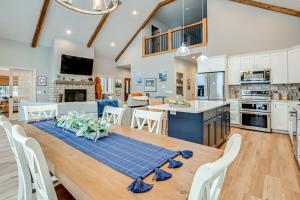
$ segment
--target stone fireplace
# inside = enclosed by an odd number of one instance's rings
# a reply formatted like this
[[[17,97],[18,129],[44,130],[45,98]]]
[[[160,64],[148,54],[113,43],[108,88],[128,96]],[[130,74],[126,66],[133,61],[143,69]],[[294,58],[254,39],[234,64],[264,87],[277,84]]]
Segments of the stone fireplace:
[[[95,83],[93,82],[73,81],[66,81],[58,80],[53,83],[49,83],[49,102],[59,102],[59,96],[63,96],[62,99],[64,102],[81,101],[95,101]]]

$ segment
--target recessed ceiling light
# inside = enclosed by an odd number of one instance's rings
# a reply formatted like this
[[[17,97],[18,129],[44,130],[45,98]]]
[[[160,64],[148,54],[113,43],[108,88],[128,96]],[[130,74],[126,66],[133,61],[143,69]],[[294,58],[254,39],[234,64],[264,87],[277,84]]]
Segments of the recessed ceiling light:
[[[110,45],[113,47],[115,46],[115,43],[113,42],[112,41]]]
[[[137,15],[137,11],[135,9],[132,13],[133,15]]]
[[[66,30],[66,34],[70,35],[71,34],[71,30]]]

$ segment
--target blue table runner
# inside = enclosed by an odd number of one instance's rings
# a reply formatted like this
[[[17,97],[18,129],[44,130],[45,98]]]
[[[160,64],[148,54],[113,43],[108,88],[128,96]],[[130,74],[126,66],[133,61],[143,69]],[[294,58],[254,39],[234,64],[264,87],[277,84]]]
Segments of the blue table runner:
[[[182,166],[182,162],[173,160],[173,158],[180,154],[186,158],[192,157],[192,152],[186,151],[173,151],[154,145],[121,135],[116,133],[112,133],[108,136],[100,139],[95,142],[83,137],[78,137],[71,131],[56,126],[53,120],[32,122],[32,125],[53,135],[73,147],[87,154],[97,160],[122,173],[136,180],[128,187],[132,192],[136,193],[149,191],[153,186],[142,182],[142,179],[154,172],[156,180],[165,180],[171,177],[171,174],[158,168],[167,162],[169,162],[169,168],[176,168]]]

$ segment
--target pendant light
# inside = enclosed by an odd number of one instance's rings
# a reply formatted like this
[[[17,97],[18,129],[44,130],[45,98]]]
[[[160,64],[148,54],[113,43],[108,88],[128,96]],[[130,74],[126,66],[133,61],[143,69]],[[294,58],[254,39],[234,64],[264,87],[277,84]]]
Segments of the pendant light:
[[[121,1],[119,0],[92,0],[92,2],[91,9],[87,9],[83,8],[73,5],[73,1],[71,0],[56,0],[56,2],[57,2],[65,7],[77,12],[85,14],[96,15],[101,15],[106,14],[112,12],[117,9],[117,8],[121,3]]]
[[[208,57],[206,55],[206,45],[205,48],[204,46],[201,54],[198,58],[197,60],[199,61],[203,61],[202,62],[208,59]],[[204,9],[203,8],[204,6],[203,1],[205,0],[202,0],[202,20],[203,22],[203,17],[204,17],[203,13]],[[205,54],[204,52],[205,49]]]
[[[182,0],[182,11],[183,23],[182,36],[182,40],[183,42],[180,48],[179,47],[176,53],[176,56],[179,57],[187,56],[190,55],[190,51],[188,47],[186,45],[184,41],[184,35],[185,31],[184,22],[185,24],[184,15],[184,0]]]

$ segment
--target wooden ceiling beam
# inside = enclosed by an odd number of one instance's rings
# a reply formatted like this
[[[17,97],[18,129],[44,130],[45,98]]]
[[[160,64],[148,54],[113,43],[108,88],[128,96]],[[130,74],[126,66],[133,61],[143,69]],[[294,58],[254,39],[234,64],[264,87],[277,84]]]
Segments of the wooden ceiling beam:
[[[46,15],[48,8],[50,0],[44,0],[44,1],[40,14],[36,27],[32,41],[31,46],[33,48],[35,48],[37,45],[38,39],[39,41],[40,33],[41,31],[43,26]]]
[[[141,30],[145,28],[145,27],[154,16],[159,10],[161,8],[164,6],[169,4],[175,1],[176,0],[166,0],[157,4],[155,8],[154,8],[150,14],[144,21],[140,26],[136,32],[133,35],[115,59],[115,62],[117,62],[126,50],[134,40],[140,32]]]
[[[97,26],[95,30],[91,36],[87,44],[87,47],[90,48],[98,35],[100,31],[104,25],[106,21],[110,14],[111,13],[105,13],[102,17]],[[110,7],[112,7],[113,6],[112,1],[109,6]]]
[[[247,5],[259,8],[276,12],[293,16],[300,17],[300,11],[292,9],[279,6],[274,5],[261,2],[252,0],[229,0],[231,1]]]

